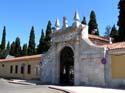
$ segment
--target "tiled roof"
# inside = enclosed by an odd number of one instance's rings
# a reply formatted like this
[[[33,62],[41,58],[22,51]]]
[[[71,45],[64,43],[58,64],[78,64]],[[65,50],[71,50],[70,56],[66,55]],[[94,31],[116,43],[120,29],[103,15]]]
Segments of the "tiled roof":
[[[109,40],[103,37],[94,35],[89,34],[89,38],[91,39],[95,39],[104,41],[109,42]]]
[[[1,59],[0,62],[9,62],[14,61],[27,60],[31,59],[40,58],[44,55],[42,54],[38,54],[40,55],[34,55],[28,56],[18,57],[7,59]]]
[[[114,43],[106,45],[109,49],[121,49],[125,48],[125,42],[117,42],[119,43]]]
[[[101,45],[97,45],[100,47],[104,47],[105,45],[108,49],[112,50],[119,49],[125,49],[125,42],[116,42],[118,43],[107,44]]]

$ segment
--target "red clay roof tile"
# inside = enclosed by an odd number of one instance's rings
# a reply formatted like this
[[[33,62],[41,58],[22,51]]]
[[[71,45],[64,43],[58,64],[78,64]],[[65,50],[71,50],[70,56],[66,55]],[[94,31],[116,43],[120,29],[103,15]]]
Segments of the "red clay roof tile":
[[[103,37],[90,34],[89,33],[89,38],[92,39],[96,39],[108,42],[110,41],[108,39]]]
[[[44,55],[42,54],[37,54],[39,55],[34,55],[28,56],[18,57],[7,59],[1,59],[0,62],[9,62],[14,61],[25,60],[37,58],[40,58]]]

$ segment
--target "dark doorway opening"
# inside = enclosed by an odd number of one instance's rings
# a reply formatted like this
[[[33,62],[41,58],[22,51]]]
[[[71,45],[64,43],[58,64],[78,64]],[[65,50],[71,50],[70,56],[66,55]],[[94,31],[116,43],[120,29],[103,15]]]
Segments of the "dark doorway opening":
[[[71,48],[69,47],[64,47],[60,53],[60,84],[63,85],[74,85],[74,54]]]

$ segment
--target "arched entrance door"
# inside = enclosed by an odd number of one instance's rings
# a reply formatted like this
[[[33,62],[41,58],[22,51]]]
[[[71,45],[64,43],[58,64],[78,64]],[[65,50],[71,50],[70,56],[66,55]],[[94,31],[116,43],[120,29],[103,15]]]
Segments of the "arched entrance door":
[[[74,83],[74,54],[71,48],[69,47],[64,47],[60,53],[60,84],[63,85],[73,85]]]

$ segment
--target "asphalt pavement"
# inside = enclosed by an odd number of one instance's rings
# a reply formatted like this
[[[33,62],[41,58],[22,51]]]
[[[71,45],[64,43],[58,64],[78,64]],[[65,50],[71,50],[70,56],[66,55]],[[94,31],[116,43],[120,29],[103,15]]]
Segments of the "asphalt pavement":
[[[93,87],[79,86],[62,86],[46,85],[36,85],[35,82],[39,83],[37,82],[39,81],[33,81],[35,80],[30,81],[24,80],[17,80],[19,79],[12,80],[0,79],[0,93],[125,93],[125,90],[115,89],[101,88],[97,87]]]
[[[0,93],[65,93],[65,92],[58,90],[54,89],[50,89],[48,85],[24,85],[20,84],[8,83],[8,80],[2,79],[0,79]]]

